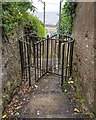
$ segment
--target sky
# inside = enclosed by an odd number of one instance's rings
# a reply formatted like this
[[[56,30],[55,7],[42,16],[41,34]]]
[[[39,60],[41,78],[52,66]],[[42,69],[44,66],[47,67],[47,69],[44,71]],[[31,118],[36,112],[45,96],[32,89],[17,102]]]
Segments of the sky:
[[[45,2],[46,6],[45,4],[45,11],[48,12],[59,12],[59,6],[60,0],[43,0],[41,1]],[[33,1],[33,5],[38,8],[37,11],[38,12],[43,12],[44,4],[39,1],[38,3],[38,0],[31,0]]]
[[[45,24],[54,24],[54,25],[58,22],[59,18],[58,13],[59,15],[59,12],[60,0],[31,0],[32,1],[34,6],[37,8],[35,13],[33,14],[36,16],[43,22],[44,17],[43,13],[44,15],[44,4],[42,2],[46,2],[45,3]],[[62,5],[63,7],[63,3],[62,1]],[[39,1],[43,1],[41,2]]]

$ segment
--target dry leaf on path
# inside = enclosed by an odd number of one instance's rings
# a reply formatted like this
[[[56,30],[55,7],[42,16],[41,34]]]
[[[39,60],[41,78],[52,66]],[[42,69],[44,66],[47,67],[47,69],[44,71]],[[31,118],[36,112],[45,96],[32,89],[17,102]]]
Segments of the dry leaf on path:
[[[80,110],[76,108],[74,108],[74,112],[80,113]]]
[[[3,119],[7,117],[7,115],[3,115],[2,117]]]

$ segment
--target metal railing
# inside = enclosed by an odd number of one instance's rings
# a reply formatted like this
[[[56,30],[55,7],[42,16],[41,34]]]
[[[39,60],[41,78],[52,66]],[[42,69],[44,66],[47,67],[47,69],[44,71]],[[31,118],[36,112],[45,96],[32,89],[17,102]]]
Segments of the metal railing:
[[[31,86],[32,82],[34,82],[38,81],[41,77],[47,73],[51,73],[59,75],[61,79],[61,86],[63,86],[64,81],[65,81],[70,77],[72,76],[72,69],[73,53],[74,41],[70,36],[66,36],[59,34],[59,36],[57,37],[51,37],[47,36],[47,38],[45,38],[34,36],[34,34],[32,34],[23,36],[19,39],[20,53],[21,63],[21,67],[22,79],[25,79],[29,81],[29,86]]]

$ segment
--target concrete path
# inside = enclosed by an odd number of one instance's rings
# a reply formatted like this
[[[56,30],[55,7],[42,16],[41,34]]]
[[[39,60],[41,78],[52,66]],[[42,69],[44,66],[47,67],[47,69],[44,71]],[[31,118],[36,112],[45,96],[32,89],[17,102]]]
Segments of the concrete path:
[[[31,96],[30,100],[27,105],[25,105],[23,109],[21,111],[21,116],[19,117],[24,118],[35,118],[33,117],[38,118],[78,118],[82,117],[83,114],[79,113],[81,112],[78,112],[81,108],[77,104],[74,99],[72,102],[71,97],[70,95],[70,97],[65,93],[61,91],[60,82],[60,78],[58,76],[54,75],[51,75],[49,74],[45,76],[40,80],[38,81],[37,86],[38,86],[34,91]],[[77,108],[77,111],[76,110]]]

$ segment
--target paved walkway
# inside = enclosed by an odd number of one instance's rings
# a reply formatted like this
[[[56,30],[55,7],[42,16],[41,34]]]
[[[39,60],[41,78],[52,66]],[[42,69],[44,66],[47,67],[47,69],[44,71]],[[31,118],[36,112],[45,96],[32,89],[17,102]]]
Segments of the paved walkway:
[[[45,76],[40,80],[39,80],[37,84],[37,88],[32,93],[30,100],[27,105],[26,104],[22,110],[21,109],[21,113],[20,117],[25,118],[35,118],[33,117],[38,118],[79,118],[83,116],[83,114],[79,112],[81,111],[79,110],[81,110],[80,105],[78,105],[74,99],[69,96],[70,95],[61,91],[60,83],[60,79],[58,76],[54,75],[51,75],[49,74]],[[70,94],[71,96],[71,93]]]

